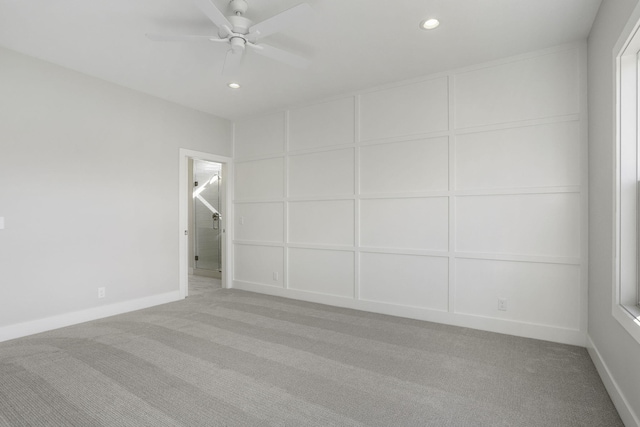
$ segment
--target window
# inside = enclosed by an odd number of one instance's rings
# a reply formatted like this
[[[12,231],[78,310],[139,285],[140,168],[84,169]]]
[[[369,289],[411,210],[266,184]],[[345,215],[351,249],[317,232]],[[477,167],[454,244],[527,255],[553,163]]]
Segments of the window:
[[[616,159],[617,163],[616,202],[616,278],[613,299],[613,315],[636,340],[640,341],[639,275],[640,253],[640,214],[639,201],[640,179],[638,153],[640,120],[638,116],[640,97],[638,80],[640,79],[640,27],[637,23],[629,38],[623,43],[616,61],[617,71],[617,116],[616,131],[617,148]]]

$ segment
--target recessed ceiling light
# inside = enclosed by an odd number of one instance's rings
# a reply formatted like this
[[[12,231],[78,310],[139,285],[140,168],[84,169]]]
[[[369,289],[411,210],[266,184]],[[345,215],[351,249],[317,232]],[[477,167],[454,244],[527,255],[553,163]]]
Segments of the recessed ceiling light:
[[[228,82],[228,87],[232,89],[238,89],[240,88],[240,84],[233,82],[229,83]]]
[[[430,19],[423,20],[420,24],[420,28],[427,30],[429,30],[437,28],[440,24],[439,20],[434,18],[428,18]]]

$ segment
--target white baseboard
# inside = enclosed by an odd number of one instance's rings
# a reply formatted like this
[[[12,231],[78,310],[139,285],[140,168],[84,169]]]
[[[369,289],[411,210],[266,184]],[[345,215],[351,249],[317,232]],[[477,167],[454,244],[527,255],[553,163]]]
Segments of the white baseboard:
[[[390,304],[308,292],[242,281],[233,281],[233,288],[299,300],[389,315],[433,322],[511,335],[586,347],[586,334],[582,331],[551,326],[492,318],[413,307]]]
[[[54,316],[22,323],[0,327],[0,342],[6,341],[64,327],[89,321],[138,310],[175,301],[181,300],[179,290],[167,293],[121,302]]]
[[[626,427],[640,427],[640,419],[630,406],[626,398],[602,357],[599,351],[589,336],[587,334],[587,349],[606,388],[620,416]]]

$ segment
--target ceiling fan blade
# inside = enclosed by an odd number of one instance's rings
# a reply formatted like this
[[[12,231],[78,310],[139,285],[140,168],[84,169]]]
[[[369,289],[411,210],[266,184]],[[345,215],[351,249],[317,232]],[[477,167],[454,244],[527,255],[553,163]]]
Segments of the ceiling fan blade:
[[[193,0],[196,5],[220,30],[224,30],[226,27],[226,31],[230,31],[233,26],[220,10],[209,0]]]
[[[246,44],[250,46],[259,54],[281,62],[300,69],[306,68],[310,64],[310,60],[301,56],[289,52],[266,44],[255,45],[251,43]]]
[[[226,39],[220,39],[216,36],[190,35],[174,35],[152,34],[146,34],[147,38],[154,41],[185,41],[189,42],[208,41],[216,41],[220,40],[222,41],[226,41]]]
[[[277,32],[286,27],[305,20],[313,15],[313,10],[310,5],[305,2],[294,7],[252,26],[249,30],[249,35],[252,40],[257,40]]]
[[[242,49],[234,51],[233,49],[229,49],[226,55],[225,60],[223,67],[222,74],[224,75],[228,75],[232,74],[239,68],[243,53]]]

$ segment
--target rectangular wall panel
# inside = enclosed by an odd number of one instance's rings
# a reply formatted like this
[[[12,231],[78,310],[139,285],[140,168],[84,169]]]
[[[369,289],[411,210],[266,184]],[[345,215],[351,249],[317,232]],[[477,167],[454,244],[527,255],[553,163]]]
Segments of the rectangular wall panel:
[[[583,100],[584,48],[578,46],[552,49],[415,80],[371,89],[353,95],[238,122],[235,129],[235,277],[240,281],[287,287],[277,292],[306,300],[331,303],[333,295],[337,304],[421,318],[438,319],[455,324],[579,344],[584,336],[585,257],[585,188],[583,182],[585,142]],[[507,298],[507,311],[498,311],[497,298]]]
[[[289,248],[289,288],[318,293],[352,298],[354,291],[354,252],[325,250]]]
[[[573,114],[579,113],[578,51],[573,50],[553,53],[462,73],[455,76],[456,129]]]
[[[361,217],[360,221],[361,245],[367,247],[448,251],[448,199],[444,197],[435,197],[433,198],[410,198],[361,200]]]
[[[291,110],[289,114],[289,150],[296,150],[348,144],[354,143],[355,121],[354,110],[354,97],[342,99]]]
[[[293,202],[289,203],[289,241],[294,243],[354,246],[354,200],[341,200],[339,201],[323,201]]]
[[[361,140],[371,140],[448,130],[448,86],[446,78],[439,78],[365,93],[360,96],[360,126]]]
[[[580,266],[569,265],[462,259],[458,259],[456,263],[456,295],[455,302],[456,312],[494,318],[536,323],[564,328],[579,329],[581,300],[580,281]],[[507,302],[507,311],[498,311],[498,298],[505,298]]]
[[[285,131],[284,112],[277,113],[249,119],[234,123],[234,156],[238,158],[259,156],[282,153],[284,151]]]
[[[273,158],[269,159],[236,163],[235,168],[235,198],[239,200],[253,199],[280,198],[284,195],[284,158]]]
[[[354,149],[341,149],[310,154],[290,156],[289,161],[289,196],[311,196],[350,195],[354,194]]]
[[[234,280],[256,283],[265,285],[282,287],[283,283],[284,265],[284,249],[281,247],[259,246],[246,245],[236,244],[234,256]],[[274,272],[277,277],[277,279],[274,278]]]
[[[362,147],[360,151],[360,184],[361,194],[392,193],[398,193],[428,191],[446,191],[448,187],[448,141],[447,137],[371,145]]]
[[[235,239],[239,240],[269,242],[277,242],[282,243],[284,239],[284,203],[239,203],[235,205]]]
[[[459,135],[456,139],[456,189],[478,189],[575,186],[580,184],[581,157],[580,152],[580,124],[576,121],[571,121]]]
[[[456,251],[502,254],[545,256],[568,257],[580,257],[580,198],[578,194],[570,193],[552,194],[510,195],[461,197],[456,198]]]
[[[360,260],[360,295],[361,299],[406,306],[417,307],[446,311],[448,307],[448,258],[420,256],[370,253],[361,253]]]

